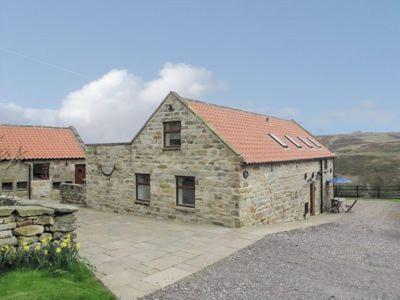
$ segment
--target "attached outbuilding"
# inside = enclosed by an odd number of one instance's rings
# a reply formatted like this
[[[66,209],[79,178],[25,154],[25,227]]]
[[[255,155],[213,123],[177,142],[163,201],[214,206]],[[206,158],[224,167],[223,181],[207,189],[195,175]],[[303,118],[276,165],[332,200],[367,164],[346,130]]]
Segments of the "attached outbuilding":
[[[60,187],[62,183],[70,183],[85,184],[85,147],[81,139],[76,131],[73,127],[56,127],[13,125],[0,125],[0,194],[37,199],[60,199]]]
[[[87,145],[87,204],[100,209],[130,212],[167,219],[177,219],[192,222],[211,223],[231,227],[238,227],[260,223],[270,223],[296,220],[321,213],[329,207],[333,191],[329,181],[333,176],[334,153],[293,120],[287,120],[184,98],[171,91],[131,142],[123,143]]]

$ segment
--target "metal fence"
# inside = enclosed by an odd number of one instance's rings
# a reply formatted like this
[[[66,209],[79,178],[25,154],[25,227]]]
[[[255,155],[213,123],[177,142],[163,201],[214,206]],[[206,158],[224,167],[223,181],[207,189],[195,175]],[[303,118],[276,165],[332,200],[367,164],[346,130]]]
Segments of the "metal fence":
[[[400,186],[364,186],[356,185],[358,186],[342,185],[334,185],[334,191],[335,197],[361,198],[368,198],[391,199],[395,199],[400,198]]]

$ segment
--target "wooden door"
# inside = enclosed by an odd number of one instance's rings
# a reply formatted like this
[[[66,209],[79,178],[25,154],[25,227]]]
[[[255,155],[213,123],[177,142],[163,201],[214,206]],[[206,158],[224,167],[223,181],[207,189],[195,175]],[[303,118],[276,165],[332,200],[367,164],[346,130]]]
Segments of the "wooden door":
[[[315,184],[314,182],[310,184],[310,213],[311,215],[315,215]]]
[[[85,168],[85,164],[76,164],[75,167],[75,183],[77,184],[81,184],[85,183],[85,179],[86,173]]]

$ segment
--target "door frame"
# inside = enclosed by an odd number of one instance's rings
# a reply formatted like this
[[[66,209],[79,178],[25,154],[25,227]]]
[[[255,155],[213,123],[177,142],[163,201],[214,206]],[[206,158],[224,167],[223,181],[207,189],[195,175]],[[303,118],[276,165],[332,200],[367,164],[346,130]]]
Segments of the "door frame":
[[[86,174],[86,164],[75,164],[74,177],[76,178],[74,178],[75,180],[75,184],[83,184],[85,182]],[[78,176],[77,171],[79,168],[83,167],[84,176],[83,178],[83,182],[81,183],[77,183],[77,174]]]

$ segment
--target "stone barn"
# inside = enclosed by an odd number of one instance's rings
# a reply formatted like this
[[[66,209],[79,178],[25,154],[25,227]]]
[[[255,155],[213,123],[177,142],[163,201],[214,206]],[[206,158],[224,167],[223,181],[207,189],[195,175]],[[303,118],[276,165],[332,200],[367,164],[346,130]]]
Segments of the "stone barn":
[[[293,120],[287,120],[184,98],[171,91],[131,142],[87,145],[87,204],[95,208],[153,216],[159,218],[216,224],[231,227],[238,227],[261,223],[271,223],[295,220],[319,214],[329,207],[332,190],[329,180],[333,177],[334,153]]]
[[[61,183],[74,183],[83,184],[85,180],[85,148],[83,143],[76,130],[72,127],[63,128],[59,127],[29,126],[15,125],[0,125],[0,194],[39,199],[52,199],[59,200],[60,196],[60,187]]]

